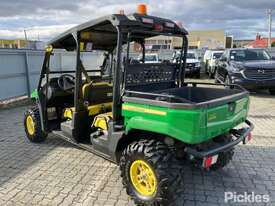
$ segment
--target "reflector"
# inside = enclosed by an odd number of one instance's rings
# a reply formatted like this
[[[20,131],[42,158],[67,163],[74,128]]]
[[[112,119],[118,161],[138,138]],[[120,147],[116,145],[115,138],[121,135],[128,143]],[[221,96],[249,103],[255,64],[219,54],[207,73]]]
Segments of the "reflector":
[[[250,131],[247,137],[247,139],[249,142],[252,138],[252,133]]]
[[[160,24],[155,24],[154,27],[155,30],[158,31],[163,31],[163,26]]]
[[[203,159],[203,168],[207,168],[206,169],[210,167],[212,165],[216,163],[218,158],[218,155],[214,155],[214,156],[207,157]]]
[[[205,168],[209,168],[212,164],[212,157],[207,157],[209,158],[204,159],[203,167]]]

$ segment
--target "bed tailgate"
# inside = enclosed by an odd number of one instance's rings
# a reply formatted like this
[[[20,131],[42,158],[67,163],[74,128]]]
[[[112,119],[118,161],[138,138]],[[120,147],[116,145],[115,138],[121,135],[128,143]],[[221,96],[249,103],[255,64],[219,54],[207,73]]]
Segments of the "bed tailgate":
[[[229,102],[219,106],[207,109],[207,118],[206,122],[207,134],[208,137],[214,137],[218,135],[222,134],[228,131],[246,120],[248,111],[249,104],[249,100],[248,96],[243,98],[232,102]]]

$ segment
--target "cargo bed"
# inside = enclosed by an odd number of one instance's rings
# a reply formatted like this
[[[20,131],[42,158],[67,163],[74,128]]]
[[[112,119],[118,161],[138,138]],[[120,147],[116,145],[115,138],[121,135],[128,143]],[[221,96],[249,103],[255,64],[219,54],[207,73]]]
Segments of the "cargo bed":
[[[126,91],[123,100],[128,102],[141,103],[158,106],[177,108],[191,109],[205,107],[213,107],[228,103],[233,102],[237,100],[248,96],[248,92],[240,86],[236,85],[231,85],[230,88],[220,84],[204,83],[195,83],[186,83],[184,87],[178,88],[174,88],[162,90],[157,90],[148,92],[136,91]]]
[[[132,129],[136,129],[165,134],[189,144],[196,144],[204,142],[217,136],[228,132],[241,123],[245,122],[247,116],[249,100],[247,91],[237,85],[233,85],[227,88],[220,84],[194,83],[186,83],[186,85],[180,88],[174,88],[162,90],[158,90],[149,92],[135,91],[125,91],[125,95],[123,96],[122,115],[125,119],[126,131],[128,132]]]

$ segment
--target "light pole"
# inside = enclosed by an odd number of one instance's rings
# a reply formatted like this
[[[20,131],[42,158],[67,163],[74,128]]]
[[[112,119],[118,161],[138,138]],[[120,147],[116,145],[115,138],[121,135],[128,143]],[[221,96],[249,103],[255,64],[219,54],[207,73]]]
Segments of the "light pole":
[[[25,39],[26,47],[28,50],[29,45],[28,44],[27,31],[28,30],[24,29],[24,33]]]
[[[27,32],[24,28],[24,35],[26,42],[27,40]]]
[[[268,31],[269,34],[268,39],[268,47],[271,48],[271,44],[272,44],[271,40],[272,36],[272,18],[273,10],[275,9],[268,9],[267,14],[268,12],[268,26],[269,24],[268,28],[269,26]]]

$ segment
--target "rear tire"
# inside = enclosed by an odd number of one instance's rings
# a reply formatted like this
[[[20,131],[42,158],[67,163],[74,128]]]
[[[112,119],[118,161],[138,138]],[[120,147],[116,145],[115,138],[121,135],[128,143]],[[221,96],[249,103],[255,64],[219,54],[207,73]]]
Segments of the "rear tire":
[[[269,93],[272,95],[275,95],[275,89],[269,89]]]
[[[167,145],[160,141],[152,140],[140,140],[129,145],[123,152],[120,161],[120,166],[122,181],[128,195],[134,200],[135,204],[142,206],[152,205],[182,206],[184,201],[183,196],[182,198],[183,193],[182,184],[183,179],[181,175],[181,167],[175,157],[174,153],[169,149]],[[147,181],[150,182],[154,182],[155,187],[150,187],[151,189],[146,195],[146,188],[144,193],[140,192],[139,187],[145,187],[147,180],[137,180],[142,182],[135,184],[134,177],[140,178],[139,175],[132,175],[132,169],[136,162],[146,165],[149,169],[145,171],[152,170],[151,175],[145,175],[145,179],[154,176],[156,181]],[[142,171],[138,174],[144,174]],[[148,195],[151,191],[153,194]],[[144,175],[140,176],[143,177]]]
[[[32,142],[37,143],[45,141],[47,134],[42,131],[40,116],[39,110],[37,106],[34,106],[34,107],[27,110],[24,115],[24,125],[27,138]]]
[[[234,154],[234,149],[227,150],[229,151],[219,153],[219,155],[216,163],[210,167],[210,170],[215,171],[223,168],[230,163],[233,158]],[[232,136],[226,135],[222,135],[224,136],[219,137],[216,139],[213,140],[220,143],[228,143],[232,141]]]

